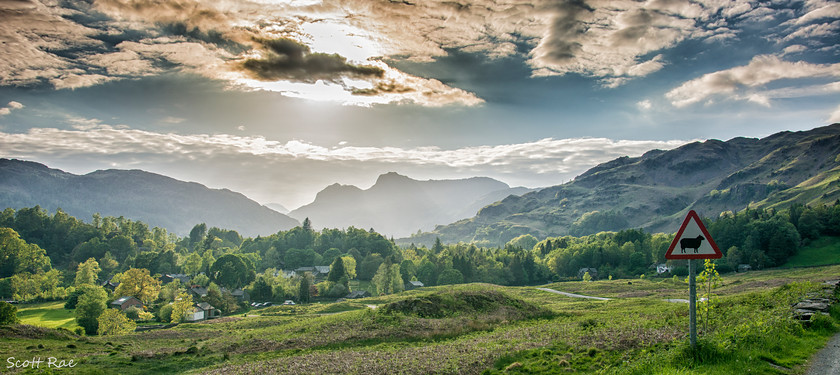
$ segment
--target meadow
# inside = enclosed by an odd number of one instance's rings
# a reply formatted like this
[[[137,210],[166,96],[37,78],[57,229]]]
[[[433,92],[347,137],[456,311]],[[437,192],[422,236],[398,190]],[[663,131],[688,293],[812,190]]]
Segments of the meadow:
[[[700,338],[698,348],[687,346],[688,304],[665,301],[688,298],[688,288],[682,279],[654,278],[554,283],[542,287],[568,292],[611,298],[605,301],[568,297],[527,287],[503,287],[484,283],[428,288],[393,295],[334,303],[271,307],[200,323],[182,324],[173,328],[115,336],[94,337],[78,336],[68,330],[21,325],[0,327],[0,353],[13,358],[51,357],[78,362],[73,372],[111,374],[183,373],[198,374],[496,374],[507,373],[714,374],[751,373],[756,374],[803,373],[808,359],[837,331],[840,312],[836,304],[830,317],[819,317],[807,325],[793,319],[792,305],[807,296],[837,297],[822,282],[840,279],[840,265],[726,274],[711,299],[709,316],[705,317],[700,303]],[[37,315],[34,308],[21,308],[20,317]],[[42,324],[54,315],[59,323],[60,313],[42,314]]]

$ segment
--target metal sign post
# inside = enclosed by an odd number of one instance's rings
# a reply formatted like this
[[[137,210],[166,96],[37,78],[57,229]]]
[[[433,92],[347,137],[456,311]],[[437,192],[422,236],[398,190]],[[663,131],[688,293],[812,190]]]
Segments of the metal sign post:
[[[697,335],[696,322],[696,272],[694,269],[694,260],[690,259],[688,261],[689,283],[689,300],[690,316],[689,329],[690,343],[692,348],[696,348]]]
[[[696,348],[697,337],[696,320],[696,270],[695,259],[716,259],[721,258],[723,254],[709,234],[696,212],[691,209],[687,215],[665,255],[666,259],[688,259],[689,285],[689,333],[690,343],[693,348]],[[679,247],[679,251],[674,251]]]

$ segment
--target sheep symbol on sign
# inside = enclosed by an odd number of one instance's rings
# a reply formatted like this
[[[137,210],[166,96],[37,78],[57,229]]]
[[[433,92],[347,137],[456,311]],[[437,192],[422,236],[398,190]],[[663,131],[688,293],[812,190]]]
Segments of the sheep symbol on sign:
[[[665,254],[665,259],[671,260],[676,259],[720,259],[723,255],[702,222],[699,216],[694,210],[690,210],[687,215],[681,226],[675,235],[668,249]],[[686,249],[693,249],[693,252],[687,252]],[[677,251],[678,246],[681,251]]]
[[[680,240],[681,253],[685,253],[685,248],[690,248],[694,250],[694,254],[698,252],[698,248],[700,247],[702,242],[705,238],[701,235],[699,235],[695,238],[685,238]]]

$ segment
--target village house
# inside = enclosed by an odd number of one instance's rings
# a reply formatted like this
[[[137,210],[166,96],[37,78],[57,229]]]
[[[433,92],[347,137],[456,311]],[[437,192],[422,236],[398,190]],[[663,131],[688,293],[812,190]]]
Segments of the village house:
[[[409,282],[405,284],[405,290],[411,290],[420,288],[424,287],[424,284],[422,282],[414,280],[415,281],[409,281]]]
[[[240,288],[238,288],[231,291],[230,290],[231,295],[240,301],[250,301],[250,297],[248,292]],[[224,287],[223,286],[220,290],[222,294],[228,292],[228,289]]]
[[[199,299],[207,296],[207,289],[206,287],[198,286],[194,286],[188,290],[191,295],[192,295],[194,299]]]
[[[130,307],[134,306],[141,309],[143,308],[142,302],[136,298],[132,296],[124,296],[110,303],[109,307],[113,308],[117,308],[124,311]]]
[[[107,290],[112,291],[112,292],[116,289],[119,284],[119,283],[112,282],[112,277],[109,277],[106,281],[102,282],[100,286],[101,286]]]
[[[194,304],[193,309],[189,310],[185,313],[185,321],[191,322],[200,321],[215,318],[221,316],[221,312],[208,303],[204,302]]]
[[[160,280],[163,286],[175,280],[179,280],[182,285],[188,285],[191,280],[191,276],[184,274],[165,274],[160,277]]]
[[[365,290],[360,290],[358,291],[354,291],[348,294],[345,298],[348,299],[357,299],[371,297],[371,293]]]

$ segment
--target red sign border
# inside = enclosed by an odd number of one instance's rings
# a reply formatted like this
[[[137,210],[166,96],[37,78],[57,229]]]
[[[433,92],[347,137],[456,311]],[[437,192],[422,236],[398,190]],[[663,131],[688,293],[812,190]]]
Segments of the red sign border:
[[[723,255],[703,224],[698,215],[694,210],[690,210],[683,222],[679,230],[676,234],[668,250],[665,255],[665,258],[670,260],[679,259],[717,259],[722,258]],[[673,254],[672,252],[676,247],[687,225],[691,218],[694,218],[700,230],[715,252],[715,254]]]

